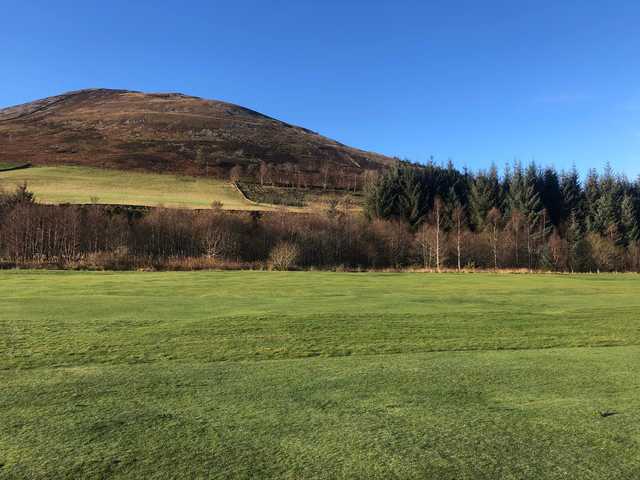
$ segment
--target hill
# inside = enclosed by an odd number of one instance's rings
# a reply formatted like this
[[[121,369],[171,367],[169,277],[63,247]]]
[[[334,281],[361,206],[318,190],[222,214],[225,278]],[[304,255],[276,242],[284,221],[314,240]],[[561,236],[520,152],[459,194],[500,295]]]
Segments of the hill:
[[[67,164],[129,170],[176,173],[190,175],[227,176],[234,166],[240,166],[240,174],[258,178],[261,164],[273,183],[289,183],[303,176],[305,184],[338,183],[343,179],[365,171],[378,169],[392,161],[389,157],[352,148],[303,128],[291,125],[246,108],[228,103],[175,93],[163,94],[149,94],[126,90],[90,89],[67,93],[0,110],[0,163],[30,163],[34,165],[52,165]]]

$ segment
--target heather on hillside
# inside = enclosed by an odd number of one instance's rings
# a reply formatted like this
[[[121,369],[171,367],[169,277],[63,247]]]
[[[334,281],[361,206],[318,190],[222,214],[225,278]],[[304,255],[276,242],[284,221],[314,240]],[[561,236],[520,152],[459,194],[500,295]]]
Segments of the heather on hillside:
[[[102,89],[87,89],[62,94],[7,108],[0,108],[0,162],[28,162],[42,167],[59,164],[222,178],[238,173],[254,178],[262,183],[299,184],[347,188],[353,185],[355,177],[366,170],[376,170],[392,162],[392,158],[350,147],[305,128],[295,126],[238,105],[176,93],[147,93],[124,90]]]

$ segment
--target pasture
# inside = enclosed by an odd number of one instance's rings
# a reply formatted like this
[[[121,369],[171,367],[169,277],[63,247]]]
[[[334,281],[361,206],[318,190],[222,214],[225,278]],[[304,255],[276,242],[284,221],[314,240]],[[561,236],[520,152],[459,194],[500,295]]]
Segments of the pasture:
[[[640,277],[633,275],[358,274],[315,272],[183,272],[149,273],[0,271],[0,478],[164,478],[561,479],[638,479],[640,472]]]
[[[89,203],[195,209],[210,209],[213,202],[221,202],[224,210],[263,211],[284,210],[292,212],[308,212],[326,208],[329,200],[342,201],[347,197],[355,209],[360,210],[362,203],[362,196],[339,192],[325,193],[288,188],[270,187],[271,196],[251,195],[248,201],[231,182],[219,179],[172,174],[163,174],[104,169],[90,167],[61,165],[13,170],[18,164],[0,164],[0,190],[9,191],[26,182],[30,191],[34,192],[39,203],[52,204],[85,204]],[[305,199],[300,206],[286,205],[286,199],[293,193]],[[258,188],[256,184],[243,184],[248,192],[247,185]]]
[[[18,184],[27,182],[29,189],[35,193],[38,202],[58,204],[63,203],[86,204],[91,203],[151,206],[160,206],[179,208],[210,208],[213,201],[222,202],[224,209],[239,210],[263,209],[261,207],[247,202],[231,183],[218,179],[193,177],[170,174],[160,174],[101,169],[91,167],[69,166],[52,166],[50,167],[34,167],[22,170],[0,172],[0,187],[10,191]]]

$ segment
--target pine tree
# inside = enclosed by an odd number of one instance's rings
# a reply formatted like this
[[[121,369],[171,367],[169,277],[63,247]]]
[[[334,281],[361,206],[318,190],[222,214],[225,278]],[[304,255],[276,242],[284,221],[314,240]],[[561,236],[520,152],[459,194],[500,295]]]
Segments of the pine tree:
[[[397,214],[397,205],[399,194],[399,167],[394,167],[385,173],[379,180],[377,184],[373,186],[367,196],[365,206],[367,215],[372,218],[382,218],[387,219]]]
[[[600,180],[599,191],[599,195],[594,204],[594,209],[592,213],[593,223],[593,227],[592,231],[608,238],[613,242],[620,245],[623,241],[620,209],[623,193],[620,179],[616,178],[611,168],[608,163]]]
[[[413,226],[417,226],[425,217],[428,212],[427,194],[429,190],[425,186],[420,172],[415,168],[408,166],[396,166],[385,173],[378,182],[367,194],[365,206],[367,215],[371,218],[378,218],[387,219],[394,218],[406,221]]]
[[[566,234],[566,238],[568,246],[568,264],[571,271],[583,271],[588,264],[587,255],[587,245],[586,245],[584,228],[580,220],[580,218],[576,210],[571,212],[568,222]]]
[[[404,168],[400,170],[400,189],[398,199],[399,216],[408,222],[411,226],[415,226],[422,222],[428,212],[428,204],[426,196],[428,190],[424,188],[423,181],[417,170],[412,168]]]
[[[509,187],[509,192],[507,198],[508,208],[512,219],[519,219],[522,217],[527,243],[528,268],[532,268],[533,264],[534,242],[534,236],[536,227],[542,215],[543,208],[540,196],[536,190],[538,176],[535,172],[535,166],[533,165],[528,168],[526,176],[523,173],[520,165],[515,165],[514,172]],[[516,236],[516,259],[519,247]],[[519,226],[515,225],[515,234],[518,234]]]
[[[621,225],[624,245],[627,246],[634,242],[640,240],[640,226],[638,223],[638,210],[636,202],[633,196],[629,193],[625,193],[621,205]]]
[[[552,225],[557,227],[565,219],[563,216],[563,198],[561,190],[559,178],[557,172],[552,168],[546,168],[543,173],[541,199],[544,206],[549,215],[549,220]]]
[[[15,203],[28,203],[30,204],[35,203],[35,197],[34,193],[29,190],[26,181],[22,184],[17,186],[16,190],[14,195]]]
[[[494,166],[487,172],[479,172],[471,182],[469,190],[469,216],[472,224],[477,232],[484,230],[488,213],[494,208],[500,208],[500,185],[496,167]]]
[[[568,221],[570,217],[574,212],[580,219],[584,218],[585,201],[584,197],[584,193],[580,182],[579,175],[575,166],[574,165],[570,172],[562,174],[561,184],[562,208],[561,221]]]
[[[597,203],[600,196],[600,181],[598,173],[594,169],[590,169],[585,182],[584,191],[585,200],[584,205],[584,214],[587,230],[590,232],[600,233],[603,229],[597,213],[598,209]]]

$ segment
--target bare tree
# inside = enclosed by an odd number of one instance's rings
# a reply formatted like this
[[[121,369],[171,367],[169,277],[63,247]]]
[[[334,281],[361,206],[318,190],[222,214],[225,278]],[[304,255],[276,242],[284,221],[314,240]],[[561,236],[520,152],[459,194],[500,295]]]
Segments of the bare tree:
[[[494,267],[497,271],[498,267],[498,246],[500,226],[502,218],[501,212],[495,207],[488,212],[487,219],[488,226],[490,233],[492,251],[494,263]]]
[[[263,161],[260,162],[259,171],[259,179],[261,186],[264,186],[265,181],[268,179],[270,173],[270,169],[267,163]]]
[[[234,183],[239,181],[241,179],[243,171],[241,166],[239,165],[235,165],[230,171],[229,176],[229,180]]]
[[[367,192],[373,189],[377,183],[379,178],[379,172],[375,170],[365,170],[363,174],[363,191]]]
[[[429,223],[424,223],[416,233],[415,240],[418,250],[419,255],[423,262],[424,268],[431,268],[434,255],[436,241],[435,240],[435,234],[434,229]]]
[[[229,230],[220,222],[213,218],[205,219],[201,236],[202,245],[205,255],[209,258],[215,259],[223,255],[227,248],[231,240]]]
[[[329,164],[326,160],[321,167],[322,180],[322,184],[323,190],[327,189],[329,173],[330,171],[330,166]]]
[[[293,267],[300,255],[300,249],[295,243],[283,241],[277,244],[271,251],[269,257],[271,267],[275,270],[288,270]]]
[[[443,209],[444,205],[442,199],[438,196],[434,199],[433,216],[433,221],[435,229],[436,239],[435,251],[436,263],[436,269],[439,273],[441,270],[441,262],[442,258],[441,251],[441,236],[443,217]]]
[[[513,235],[514,243],[514,248],[515,266],[518,267],[520,266],[519,256],[520,250],[519,238],[520,232],[522,228],[522,224],[525,219],[524,215],[517,209],[513,209],[510,216],[509,220],[508,225]]]
[[[452,214],[456,236],[457,268],[459,272],[461,269],[461,241],[463,229],[465,218],[465,210],[463,206],[458,203],[454,207]]]

